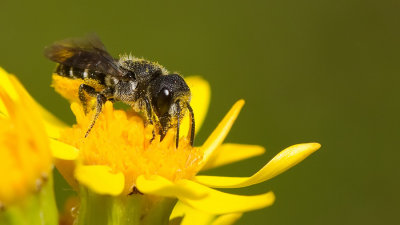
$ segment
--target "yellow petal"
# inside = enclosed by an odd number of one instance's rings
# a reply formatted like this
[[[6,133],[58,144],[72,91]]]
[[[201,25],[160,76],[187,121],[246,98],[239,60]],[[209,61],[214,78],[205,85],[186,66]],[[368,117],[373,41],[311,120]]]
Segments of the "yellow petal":
[[[166,197],[172,197],[183,198],[196,199],[204,197],[206,194],[205,192],[197,189],[194,189],[184,183],[180,180],[174,183],[167,179],[163,177],[155,175],[147,177],[142,175],[137,178],[136,182],[136,186],[141,193],[149,194]]]
[[[237,220],[241,218],[242,214],[243,213],[234,213],[230,214],[222,215],[215,219],[211,224],[212,225],[230,225],[234,224]]]
[[[174,207],[173,211],[171,212],[170,219],[176,218],[179,217],[183,217],[185,215],[186,209],[187,207],[188,209],[188,206],[184,204],[181,203],[183,202],[178,201]],[[190,209],[192,209],[191,207]]]
[[[195,119],[195,123],[196,127],[195,132],[197,133],[201,127],[207,113],[211,95],[210,86],[208,82],[199,76],[193,76],[185,78],[185,80],[189,87],[191,91],[192,96],[190,104],[193,110]],[[185,136],[188,134],[190,122],[189,121],[189,114],[188,112],[183,120],[181,126],[181,133],[180,131],[181,136]]]
[[[47,135],[52,138],[58,139],[60,136],[60,132],[66,128],[68,127],[65,123],[60,120],[48,111],[38,103],[37,104],[38,108],[44,122],[45,127]]]
[[[42,183],[42,178],[47,176],[51,171],[52,160],[49,145],[45,131],[37,109],[29,97],[23,90],[22,86],[15,84],[9,75],[5,71],[1,69],[0,74],[0,99],[2,111],[0,123],[0,171],[2,171],[0,178],[0,198],[1,204],[6,206],[26,197],[27,194],[32,193],[40,187]]]
[[[229,177],[207,176],[196,176],[194,180],[200,183],[211,187],[222,188],[236,188],[248,186],[259,183],[263,182],[276,176],[296,165],[322,146],[318,143],[307,143],[305,144],[299,144],[291,146],[287,148],[279,153],[268,163],[260,170],[251,177]]]
[[[7,94],[9,96],[14,100],[16,100],[18,99],[18,95],[12,83],[9,78],[10,76],[14,76],[5,71],[4,69],[0,67],[0,88],[4,90]]]
[[[180,225],[230,225],[237,221],[242,215],[242,213],[235,213],[219,215],[212,214],[201,211],[193,208],[185,204],[180,201],[178,201],[173,210],[170,217],[170,220],[181,217],[183,217],[182,221],[181,221]]]
[[[275,198],[273,193],[269,192],[265,194],[253,196],[244,196],[225,193],[215,190],[189,180],[183,179],[176,182],[175,184],[165,178],[158,176],[151,176],[149,179],[142,175],[138,177],[136,186],[141,193],[169,197],[175,197],[184,203],[196,209],[213,214],[223,214],[250,211],[271,205],[274,201]]]
[[[240,112],[244,104],[244,100],[239,100],[234,104],[230,110],[212,133],[205,142],[202,147],[203,151],[204,151],[203,164],[204,165],[206,164],[212,155],[215,149],[222,143],[229,132],[233,124]]]
[[[59,137],[60,130],[66,128],[66,125],[53,115],[50,113],[32,98],[27,91],[15,76],[11,74],[8,74],[5,70],[0,67],[0,88],[6,91],[7,94],[14,100],[18,100],[18,95],[16,90],[16,86],[19,86],[19,89],[35,104],[39,111],[44,122],[46,131],[49,137],[55,138]],[[0,113],[7,116],[7,112],[5,109],[3,102],[0,101]]]
[[[239,161],[249,158],[257,156],[263,154],[265,151],[264,147],[255,145],[251,145],[235,144],[227,143],[223,144],[216,149],[205,166],[201,170],[205,170],[221,166]]]
[[[79,183],[89,188],[93,191],[99,194],[104,194],[111,195],[115,196],[121,194],[124,188],[124,175],[121,173],[112,173],[110,168],[107,166],[97,165],[93,165],[87,166],[81,165],[76,168],[75,172],[75,176]]]
[[[231,213],[244,212],[258,209],[266,207],[273,204],[275,197],[273,193],[269,192],[264,194],[252,196],[244,196],[225,193],[209,188],[205,186],[189,180],[180,180],[181,184],[184,184],[187,188],[207,193],[205,197],[197,199],[193,199],[178,197],[179,200],[188,205],[196,209],[212,214],[224,214]]]
[[[18,94],[9,78],[11,75],[7,73],[4,69],[0,67],[0,89],[4,90],[7,95],[10,96],[15,102],[18,98]],[[2,100],[0,98],[0,110],[1,114],[8,116],[8,113],[6,108]]]
[[[10,76],[9,78],[14,84],[15,87],[19,86],[22,91],[34,104],[36,108],[37,108],[41,118],[43,121],[47,135],[52,138],[59,138],[60,134],[61,131],[67,127],[67,125],[60,120],[49,112],[42,106],[36,101],[32,97],[18,80],[15,76]]]
[[[182,221],[181,221],[180,225],[209,225],[215,217],[215,215],[211,214],[201,211],[195,209],[187,205],[186,205],[180,201],[178,201],[173,210],[170,217],[170,220],[175,218],[182,217],[183,217]]]
[[[76,148],[70,145],[64,143],[57,140],[53,139],[50,138],[50,145],[53,157],[64,160],[75,160],[77,159],[79,154],[79,150]]]

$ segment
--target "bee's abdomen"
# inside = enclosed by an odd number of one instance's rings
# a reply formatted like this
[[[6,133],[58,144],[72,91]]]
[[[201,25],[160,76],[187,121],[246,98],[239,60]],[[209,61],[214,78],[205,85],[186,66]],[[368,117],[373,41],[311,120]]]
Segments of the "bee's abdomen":
[[[101,84],[105,84],[105,74],[88,70],[89,69],[81,69],[64,65],[62,64],[58,64],[56,68],[55,73],[61,76],[66,77],[73,79],[84,79],[82,80],[90,79],[95,80]]]

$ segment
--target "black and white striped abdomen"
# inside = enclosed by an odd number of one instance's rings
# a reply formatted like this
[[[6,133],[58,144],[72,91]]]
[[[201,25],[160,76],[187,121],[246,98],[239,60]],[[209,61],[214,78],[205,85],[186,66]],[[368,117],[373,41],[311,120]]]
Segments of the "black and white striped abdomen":
[[[55,73],[61,76],[66,77],[73,79],[84,79],[82,80],[90,79],[98,81],[101,84],[105,84],[105,79],[106,75],[102,73],[96,72],[91,71],[87,69],[81,69],[64,65],[62,64],[58,64],[56,68]]]

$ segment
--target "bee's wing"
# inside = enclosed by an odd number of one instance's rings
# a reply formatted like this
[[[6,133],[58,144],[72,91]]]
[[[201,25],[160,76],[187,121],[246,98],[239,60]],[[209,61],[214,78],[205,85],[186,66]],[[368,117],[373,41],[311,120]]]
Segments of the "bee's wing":
[[[46,47],[44,53],[47,58],[58,63],[77,68],[83,69],[87,69],[115,76],[120,77],[124,76],[124,72],[120,68],[117,61],[107,52],[103,44],[98,37],[94,35],[91,35],[84,38],[68,39],[54,43],[53,45]]]

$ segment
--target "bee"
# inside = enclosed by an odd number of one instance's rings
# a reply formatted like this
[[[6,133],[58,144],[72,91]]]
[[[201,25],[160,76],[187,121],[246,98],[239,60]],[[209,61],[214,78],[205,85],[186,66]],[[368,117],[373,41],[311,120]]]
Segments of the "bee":
[[[83,107],[85,113],[87,113],[92,109],[96,110],[91,123],[85,135],[86,138],[95,124],[98,117],[102,110],[104,103],[108,100],[113,102],[119,101],[131,106],[135,111],[140,113],[144,116],[146,123],[154,125],[152,141],[155,137],[155,131],[160,135],[161,142],[169,129],[176,128],[176,147],[178,147],[179,139],[179,130],[180,124],[187,111],[190,113],[190,126],[189,131],[190,143],[193,147],[195,124],[193,111],[190,105],[191,95],[190,89],[182,77],[178,74],[174,73],[170,73],[162,66],[157,63],[149,61],[129,55],[123,55],[118,59],[113,58],[107,51],[105,47],[98,37],[93,34],[84,38],[67,39],[62,41],[57,42],[45,48],[44,54],[48,58],[53,61],[58,63],[53,76],[69,81],[77,82],[76,90],[79,100]],[[89,103],[94,99],[96,103],[92,106]]]

